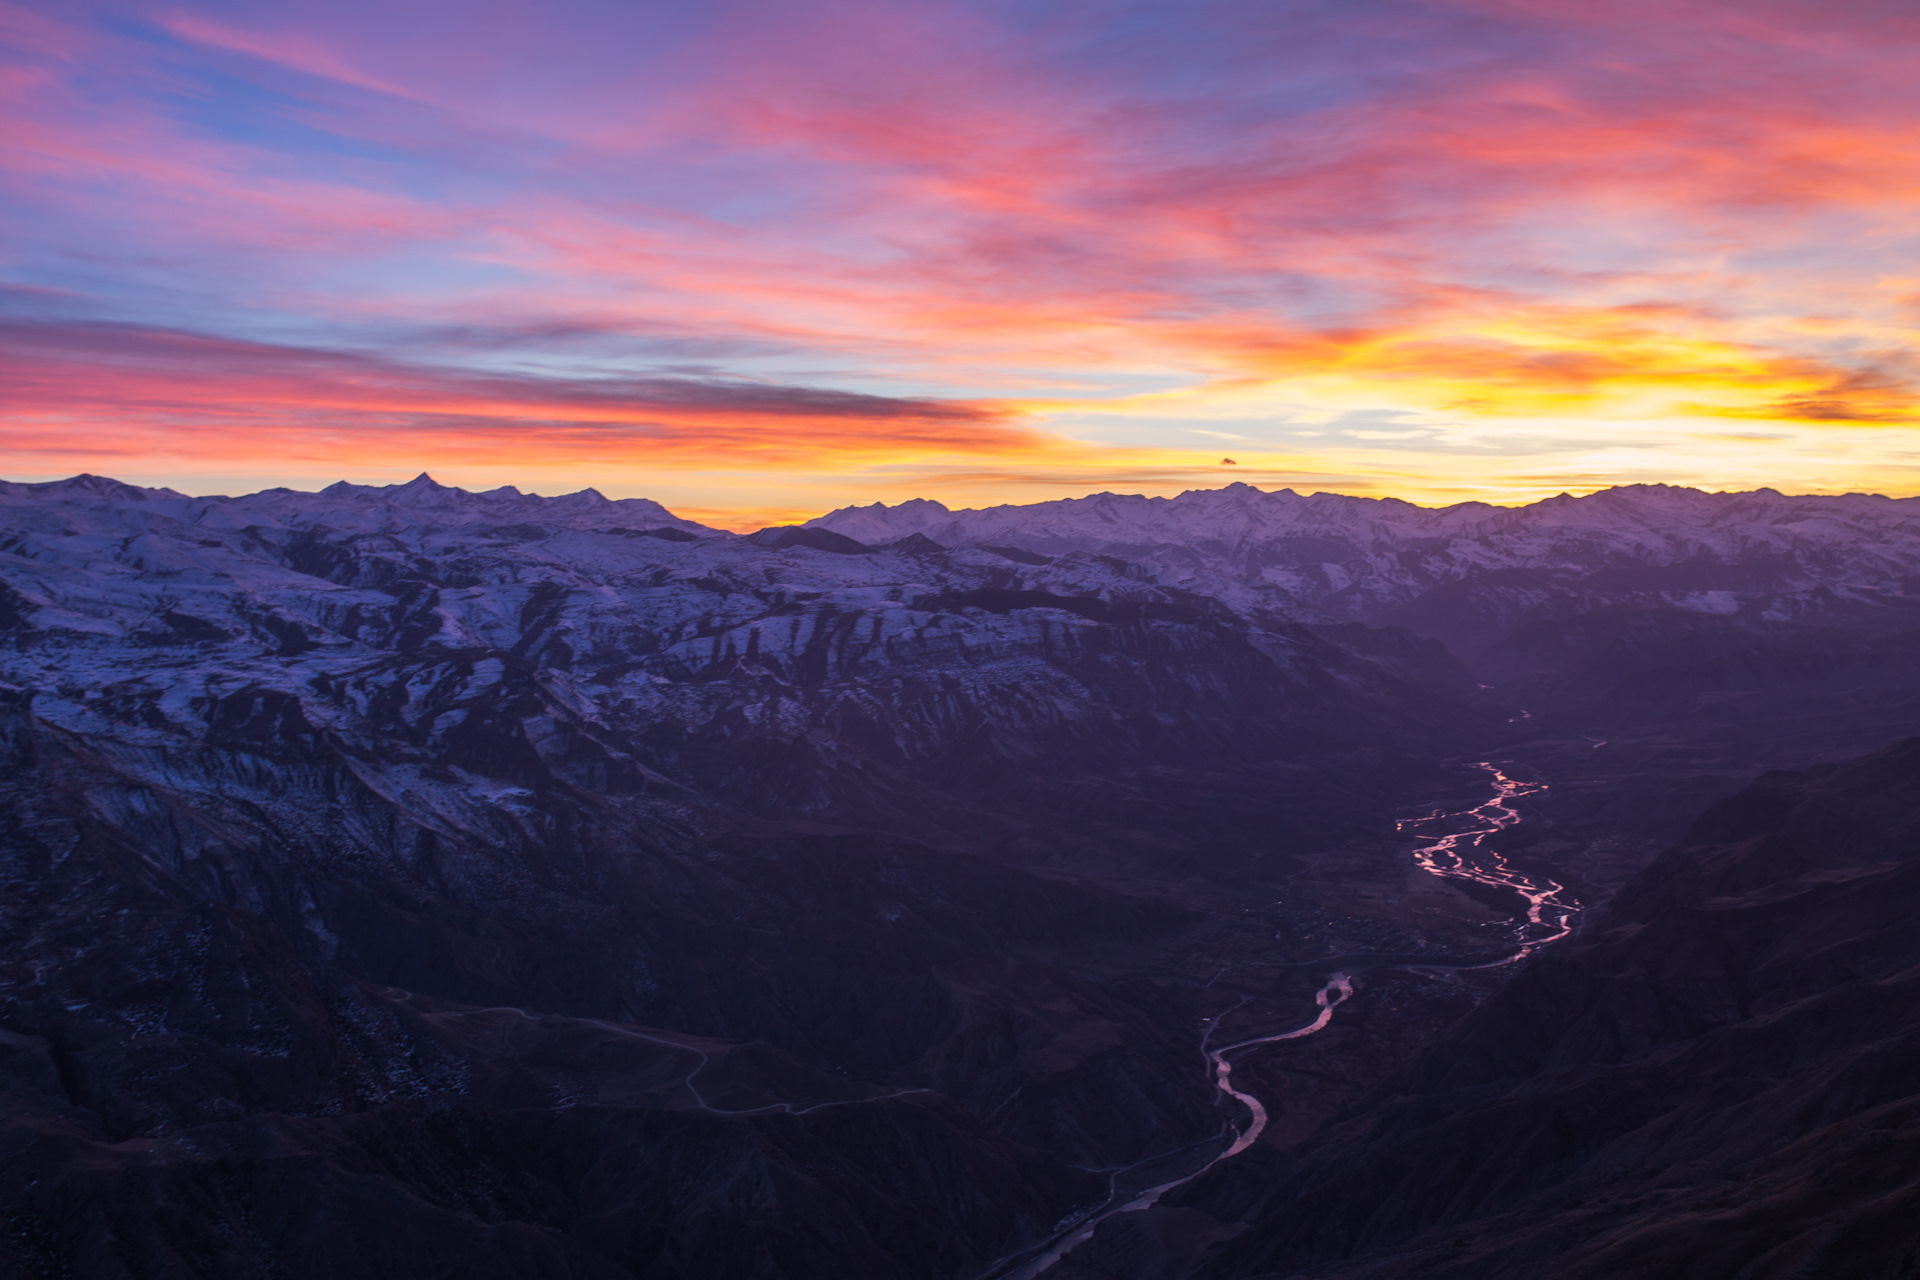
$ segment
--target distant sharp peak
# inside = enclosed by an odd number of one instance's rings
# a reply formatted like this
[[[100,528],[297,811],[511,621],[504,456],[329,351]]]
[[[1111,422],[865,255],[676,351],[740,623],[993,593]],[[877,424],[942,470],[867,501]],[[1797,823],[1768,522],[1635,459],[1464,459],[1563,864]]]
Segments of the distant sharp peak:
[[[478,497],[465,490],[442,485],[424,471],[410,481],[382,486],[356,484],[342,479],[318,491],[315,496],[334,500],[360,498],[416,504],[422,500],[434,501],[449,498]],[[271,492],[305,496],[299,490],[279,489]]]

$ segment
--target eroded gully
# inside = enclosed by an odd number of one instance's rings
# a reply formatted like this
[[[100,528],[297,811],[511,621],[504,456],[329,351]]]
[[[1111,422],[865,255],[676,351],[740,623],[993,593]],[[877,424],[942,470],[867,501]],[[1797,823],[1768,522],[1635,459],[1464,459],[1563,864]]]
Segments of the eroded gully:
[[[1268,1123],[1268,1113],[1261,1099],[1234,1088],[1228,1055],[1263,1045],[1308,1038],[1330,1026],[1335,1008],[1353,996],[1353,977],[1360,967],[1394,968],[1438,978],[1511,966],[1571,932],[1580,907],[1563,886],[1548,878],[1537,879],[1511,866],[1499,851],[1488,846],[1489,838],[1523,820],[1513,802],[1546,789],[1546,784],[1515,780],[1490,761],[1474,765],[1490,774],[1495,794],[1469,810],[1439,807],[1423,817],[1401,820],[1396,829],[1427,841],[1414,849],[1415,863],[1436,876],[1503,888],[1518,894],[1528,905],[1525,920],[1516,926],[1512,952],[1494,960],[1475,964],[1367,963],[1367,957],[1330,957],[1328,963],[1351,963],[1354,968],[1335,970],[1315,995],[1316,1017],[1306,1025],[1289,1031],[1246,1039],[1217,1048],[1209,1047],[1222,1021],[1247,1001],[1246,997],[1208,1021],[1200,1045],[1217,1092],[1248,1114],[1244,1126],[1229,1121],[1222,1149],[1189,1172],[1145,1187],[1124,1187],[1121,1181],[1127,1173],[1173,1159],[1192,1148],[1166,1153],[1109,1172],[1109,1194],[1105,1201],[1062,1222],[1048,1239],[997,1260],[978,1280],[1034,1280],[1091,1237],[1102,1223],[1120,1213],[1143,1211],[1221,1162],[1241,1154],[1257,1141]]]

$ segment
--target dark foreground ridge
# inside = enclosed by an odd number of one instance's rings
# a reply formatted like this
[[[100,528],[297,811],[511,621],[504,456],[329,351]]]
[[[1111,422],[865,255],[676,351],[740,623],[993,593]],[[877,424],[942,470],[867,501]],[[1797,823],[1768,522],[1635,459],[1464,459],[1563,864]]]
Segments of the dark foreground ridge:
[[[1621,894],[1584,935],[1543,955],[1366,1104],[1313,1138],[1266,1189],[1247,1179],[1202,1189],[1223,1209],[1237,1195],[1258,1195],[1252,1225],[1202,1270],[1206,1277],[1431,1277],[1440,1280],[1786,1277],[1876,1280],[1920,1274],[1920,739],[1850,764],[1770,776],[1711,810]]]

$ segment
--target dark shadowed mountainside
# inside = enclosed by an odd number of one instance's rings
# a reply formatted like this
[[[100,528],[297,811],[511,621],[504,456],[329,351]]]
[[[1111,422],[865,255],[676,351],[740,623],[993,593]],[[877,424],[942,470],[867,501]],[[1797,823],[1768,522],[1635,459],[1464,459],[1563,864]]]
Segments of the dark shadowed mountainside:
[[[1564,1278],[1891,1280],[1920,1273],[1920,740],[1851,763],[1769,776],[1703,815],[1685,838],[1627,886],[1582,936],[1544,954],[1371,1098],[1264,1172],[1272,1186],[1243,1169],[1196,1197],[1219,1211],[1249,1195],[1252,1225],[1201,1270],[1206,1277],[1430,1277],[1434,1280]]]

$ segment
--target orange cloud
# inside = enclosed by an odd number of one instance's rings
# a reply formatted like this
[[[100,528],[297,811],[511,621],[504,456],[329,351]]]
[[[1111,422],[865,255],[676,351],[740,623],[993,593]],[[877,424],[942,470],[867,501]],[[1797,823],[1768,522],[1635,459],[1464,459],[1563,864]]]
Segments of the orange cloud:
[[[131,326],[67,326],[0,324],[0,377],[10,448],[16,455],[135,454],[216,448],[324,454],[348,447],[426,451],[496,462],[565,458],[582,465],[642,459],[650,465],[779,468],[959,454],[1044,455],[1057,443],[1020,425],[1014,412],[989,405],[856,394],[733,379],[519,377],[407,366],[363,354],[305,350]]]

